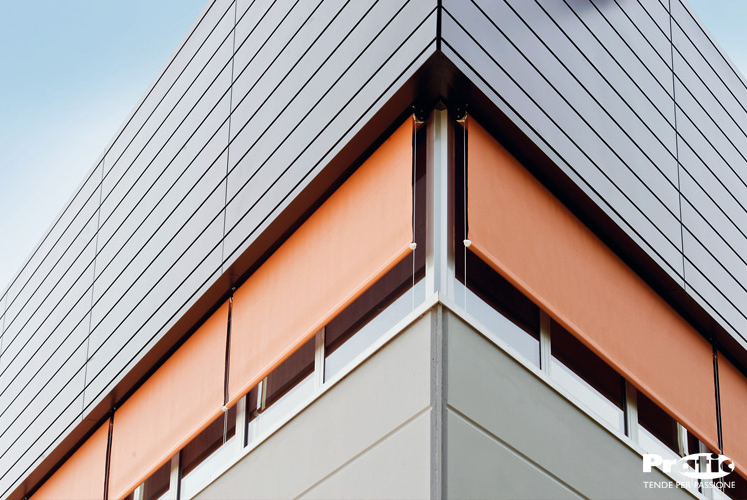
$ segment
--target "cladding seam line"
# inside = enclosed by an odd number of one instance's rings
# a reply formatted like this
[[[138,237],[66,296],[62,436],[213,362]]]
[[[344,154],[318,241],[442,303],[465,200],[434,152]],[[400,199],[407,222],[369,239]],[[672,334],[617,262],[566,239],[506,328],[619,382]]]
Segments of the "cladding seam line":
[[[225,186],[224,193],[223,222],[221,245],[221,274],[225,273],[225,266],[224,262],[226,226],[228,189],[228,175],[230,164],[231,126],[232,122],[233,108],[234,67],[235,63],[236,45],[237,4],[239,0],[234,0],[234,24],[232,32],[231,78],[229,94],[229,112],[227,132],[226,161],[226,173],[223,181]]]
[[[679,142],[679,134],[677,126],[676,81],[674,55],[674,46],[672,28],[672,21],[671,0],[668,1],[670,40],[671,71],[672,77],[672,95],[674,115],[675,143],[675,148],[677,171],[677,183],[680,231],[681,240],[682,268],[682,280],[683,289],[687,290],[687,282],[685,274],[686,265],[685,267],[684,228],[684,223],[682,213],[682,193],[680,179]]]
[[[89,311],[88,332],[86,338],[86,357],[84,363],[84,372],[83,387],[86,387],[87,376],[90,344],[90,340],[92,320],[93,305],[95,293],[94,291],[96,275],[96,267],[98,248],[98,241],[100,225],[100,217],[102,197],[104,170],[105,172],[105,159],[102,159],[101,165],[102,175],[102,181],[99,186],[99,204],[96,217],[97,223],[97,227],[95,235],[94,253],[91,289],[91,303]],[[82,411],[85,411],[85,391],[82,400]]]
[[[415,32],[412,32],[407,38],[398,48],[395,52],[396,53],[408,39],[409,40]],[[419,59],[430,44],[429,44],[422,50],[421,50],[417,57],[415,59]],[[364,115],[375,105],[378,100],[377,100],[369,106],[364,114]],[[427,17],[422,20],[419,26],[423,24],[430,16],[432,14],[432,10]],[[398,81],[401,76],[406,72],[407,68],[404,70],[403,70],[395,81]],[[393,84],[393,83],[389,85],[385,91],[385,92],[389,90]],[[386,60],[388,61],[393,56],[391,56]],[[360,120],[360,117],[356,122],[357,124]],[[412,64],[411,62],[409,66],[408,64],[408,69]],[[339,143],[339,139],[335,144]],[[214,246],[213,250],[217,249]],[[375,71],[375,74],[378,73],[378,69],[376,73]],[[320,162],[317,162],[317,166],[319,163]],[[369,82],[370,80],[372,78],[369,78]],[[369,46],[371,42],[369,42]],[[356,94],[357,95],[359,92],[356,93]],[[339,111],[337,114],[339,115]],[[361,117],[362,119],[362,116]],[[217,272],[217,269],[216,270]],[[121,373],[121,370],[120,371]]]

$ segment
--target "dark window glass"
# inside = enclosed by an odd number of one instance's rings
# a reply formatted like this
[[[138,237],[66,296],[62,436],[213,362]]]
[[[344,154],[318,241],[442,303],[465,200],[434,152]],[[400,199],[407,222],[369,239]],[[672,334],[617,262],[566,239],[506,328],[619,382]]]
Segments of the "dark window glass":
[[[694,454],[700,452],[700,442],[697,437],[696,437],[688,431],[687,432],[688,450],[688,454]]]
[[[637,402],[638,418],[639,424],[665,445],[679,455],[679,449],[677,433],[677,425],[676,421],[657,405],[639,391],[637,394]]]
[[[269,407],[297,384],[314,371],[315,345],[315,337],[313,337],[303,345],[287,359],[274,370],[270,374],[267,378],[267,384],[265,408]]]
[[[246,397],[246,419],[248,423],[255,419],[258,413],[259,408],[258,403],[258,386],[256,386],[250,390]]]
[[[410,288],[412,281],[412,259],[405,259],[397,265],[357,299],[328,323],[325,328],[325,356],[329,356],[371,320],[379,314],[406,291]],[[422,274],[422,267],[415,279],[418,280]]]
[[[553,320],[551,334],[551,344],[552,356],[560,362],[597,391],[603,395],[619,408],[623,409],[623,378],[612,368],[560,325]]]
[[[143,489],[143,500],[155,500],[157,499],[169,490],[170,484],[171,462],[168,461],[145,481]]]
[[[425,236],[426,184],[425,180],[426,164],[426,147],[427,139],[425,126],[421,126],[417,132],[417,152],[416,181],[413,191],[416,205],[415,214],[416,219],[414,239],[418,246],[414,252],[414,278],[413,274],[413,257],[410,255],[383,276],[358,298],[342,311],[325,326],[325,356],[329,356],[412,286],[413,282],[417,282],[424,276],[425,260]]]
[[[184,477],[188,474],[198,465],[223,444],[224,440],[224,430],[227,430],[225,439],[227,440],[235,435],[236,425],[236,406],[230,408],[226,414],[222,415],[212,423],[188,444],[182,449],[180,459],[180,477]]]
[[[483,300],[534,338],[539,340],[539,309],[536,305],[468,249],[467,254],[467,287]],[[456,275],[460,281],[464,283],[464,275]]]
[[[724,491],[729,497],[736,500],[738,499],[742,500],[747,498],[747,481],[735,471],[721,479],[721,480],[727,483],[735,482],[735,488],[725,488]]]

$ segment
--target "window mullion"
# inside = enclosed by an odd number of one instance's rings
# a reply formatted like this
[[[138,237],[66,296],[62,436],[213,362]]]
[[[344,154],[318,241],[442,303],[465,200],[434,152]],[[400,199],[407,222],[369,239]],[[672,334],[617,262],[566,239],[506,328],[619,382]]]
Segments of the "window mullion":
[[[314,386],[316,390],[323,385],[325,377],[324,371],[325,369],[325,327],[324,327],[316,334],[315,341],[315,355],[314,378]]]
[[[626,379],[625,384],[625,409],[624,413],[625,417],[625,433],[634,442],[639,443],[638,428],[637,394],[637,389],[630,383]]]
[[[549,376],[550,374],[551,348],[551,329],[552,321],[549,315],[544,310],[540,309],[540,369]]]

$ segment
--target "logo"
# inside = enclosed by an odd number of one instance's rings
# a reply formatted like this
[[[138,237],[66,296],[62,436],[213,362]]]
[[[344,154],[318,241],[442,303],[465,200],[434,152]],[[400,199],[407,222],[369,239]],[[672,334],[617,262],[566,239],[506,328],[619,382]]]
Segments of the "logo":
[[[658,467],[663,471],[667,473],[678,473],[686,477],[700,480],[715,479],[722,478],[733,472],[735,467],[733,461],[725,455],[720,455],[709,453],[696,453],[677,459],[666,459],[659,455],[655,454],[643,454],[643,472],[648,473],[652,472],[653,467]]]

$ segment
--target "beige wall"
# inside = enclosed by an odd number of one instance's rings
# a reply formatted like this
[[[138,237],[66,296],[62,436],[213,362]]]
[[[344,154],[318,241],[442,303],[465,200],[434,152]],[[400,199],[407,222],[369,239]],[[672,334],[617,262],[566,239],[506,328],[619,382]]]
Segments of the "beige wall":
[[[448,498],[592,498],[596,499],[607,498],[692,498],[685,490],[644,490],[643,481],[667,481],[662,473],[643,474],[641,456],[519,363],[453,314],[447,313],[445,319],[447,350],[446,463],[446,490]]]

